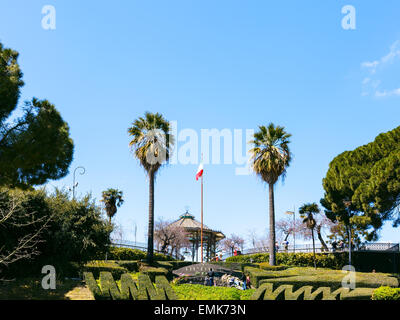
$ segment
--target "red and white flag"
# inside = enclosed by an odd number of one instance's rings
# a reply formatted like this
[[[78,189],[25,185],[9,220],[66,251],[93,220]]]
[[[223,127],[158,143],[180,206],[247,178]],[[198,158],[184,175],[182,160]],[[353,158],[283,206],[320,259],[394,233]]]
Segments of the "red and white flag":
[[[200,164],[197,171],[196,176],[196,180],[198,180],[201,176],[202,178],[203,172],[203,163],[200,163]]]

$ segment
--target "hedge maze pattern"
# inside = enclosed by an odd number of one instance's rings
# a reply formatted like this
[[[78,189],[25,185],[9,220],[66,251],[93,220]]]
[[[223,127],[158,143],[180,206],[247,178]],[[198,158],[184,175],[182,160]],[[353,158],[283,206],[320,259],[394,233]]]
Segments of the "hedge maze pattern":
[[[356,297],[362,297],[369,300],[374,289],[372,288],[357,288],[353,290],[346,288],[340,288],[333,291],[328,287],[319,287],[314,290],[312,286],[305,286],[301,287],[297,290],[293,291],[293,285],[280,285],[274,291],[274,287],[272,283],[265,283],[258,288],[251,297],[252,300],[344,300]]]
[[[110,272],[100,272],[100,288],[98,285],[92,273],[90,272],[85,272],[84,275],[85,282],[93,294],[96,300],[173,300],[177,300],[176,294],[170,285],[166,277],[162,275],[155,276],[155,288],[153,285],[148,275],[140,274],[138,278],[138,286],[129,274],[125,274],[121,275],[120,284],[120,289],[114,280]]]

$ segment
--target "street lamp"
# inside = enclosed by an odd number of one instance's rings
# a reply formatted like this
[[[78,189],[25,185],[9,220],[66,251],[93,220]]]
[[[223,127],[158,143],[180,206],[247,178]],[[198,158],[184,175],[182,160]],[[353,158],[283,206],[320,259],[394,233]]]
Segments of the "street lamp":
[[[293,215],[293,251],[295,254],[295,228],[296,230],[295,225],[295,209],[294,207],[294,211],[287,211],[284,213],[288,214]]]
[[[73,175],[73,184],[72,189],[73,195],[73,199],[75,199],[75,189],[78,185],[78,182],[75,182],[75,175],[77,170],[80,169],[81,169],[80,175],[83,175],[85,172],[85,168],[81,166],[79,166],[75,168]]]
[[[346,209],[348,216],[349,219],[347,227],[348,235],[349,242],[348,240],[349,252],[349,266],[351,266],[351,251],[352,243],[351,234],[350,219],[351,215],[351,211],[350,207],[352,203],[350,200],[346,199],[344,200],[343,201],[344,205],[346,208]]]

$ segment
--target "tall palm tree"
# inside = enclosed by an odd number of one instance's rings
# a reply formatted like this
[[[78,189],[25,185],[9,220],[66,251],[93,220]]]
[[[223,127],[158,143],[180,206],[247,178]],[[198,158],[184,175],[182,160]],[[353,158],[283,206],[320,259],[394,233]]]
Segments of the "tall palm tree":
[[[255,145],[250,151],[251,155],[251,163],[253,171],[265,182],[269,185],[269,260],[270,265],[276,265],[276,251],[275,244],[276,240],[275,225],[274,189],[274,186],[280,177],[285,178],[286,170],[290,163],[292,156],[289,149],[289,139],[292,135],[285,131],[284,127],[276,126],[271,122],[267,127],[263,126],[259,126],[259,131],[254,134],[254,139],[249,142]]]
[[[102,200],[100,200],[104,203],[107,216],[109,217],[109,222],[111,225],[111,220],[114,215],[115,215],[117,211],[117,207],[120,207],[123,203],[124,201],[123,196],[123,192],[117,189],[114,189],[110,188],[102,192]]]
[[[316,221],[314,218],[314,214],[320,213],[320,210],[317,203],[307,203],[305,204],[299,208],[299,212],[301,216],[303,219],[303,224],[304,222],[309,230],[310,228],[312,237],[313,249],[314,266],[316,269],[316,263],[315,244],[314,233],[314,229],[316,226]]]
[[[156,175],[161,166],[168,160],[172,152],[174,142],[174,138],[170,131],[170,124],[161,114],[146,112],[144,117],[140,117],[132,123],[132,127],[128,128],[128,132],[132,139],[129,144],[133,151],[135,156],[139,161],[141,165],[145,170],[149,179],[149,204],[148,227],[148,237],[147,260],[149,264],[153,262],[154,236],[154,183]]]

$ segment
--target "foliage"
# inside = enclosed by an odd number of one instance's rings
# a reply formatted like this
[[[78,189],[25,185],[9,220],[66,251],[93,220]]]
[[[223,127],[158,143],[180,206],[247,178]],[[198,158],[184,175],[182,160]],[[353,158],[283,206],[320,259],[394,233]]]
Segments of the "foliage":
[[[42,265],[51,265],[55,266],[58,274],[69,271],[71,261],[81,264],[93,259],[101,253],[105,254],[109,244],[109,235],[112,228],[101,217],[101,210],[95,204],[90,195],[78,200],[69,200],[67,193],[59,190],[49,195],[43,190],[24,191],[15,189],[16,190],[5,190],[3,194],[16,199],[20,204],[21,208],[27,212],[34,212],[36,217],[49,219],[45,228],[41,233],[39,238],[40,242],[34,247],[38,254],[33,260],[19,261],[6,272],[14,275],[40,272]],[[4,239],[7,248],[15,247],[17,240],[22,235],[30,231],[18,226],[13,228],[0,228],[0,239]],[[0,202],[0,206],[5,205],[8,199],[4,198]],[[39,226],[30,226],[33,233]],[[25,223],[22,218],[20,224]]]
[[[123,196],[123,192],[117,189],[114,189],[110,188],[102,192],[102,200],[100,200],[104,203],[106,212],[108,217],[109,217],[109,221],[111,224],[111,218],[115,215],[117,211],[117,207],[120,207],[123,203],[124,201]]]
[[[180,300],[248,300],[253,293],[254,293],[254,289],[243,290],[239,290],[235,288],[221,287],[217,287],[207,286],[195,284],[182,284],[180,285],[173,285],[172,287]]]
[[[101,272],[99,280],[100,288],[92,273],[88,272],[84,272],[84,278],[86,283],[96,299],[110,300],[108,299],[117,300],[127,300],[131,299],[136,300],[175,300],[177,297],[175,293],[164,276],[156,276],[155,279],[156,289],[153,285],[151,280],[148,275],[143,274],[139,274],[137,282],[132,279],[131,275],[127,274],[121,275],[120,281],[115,282],[111,272]]]
[[[17,61],[18,55],[16,51],[5,48],[0,42],[0,186],[22,187],[27,188],[32,185],[40,185],[45,183],[50,179],[59,179],[65,176],[72,161],[74,145],[70,137],[68,124],[63,119],[53,104],[46,100],[41,100],[34,98],[30,101],[25,102],[24,108],[17,111],[23,114],[19,117],[13,117],[12,113],[16,110],[20,94],[20,89],[23,85],[22,74]]]
[[[95,278],[99,278],[101,272],[107,272],[111,273],[113,277],[119,278],[121,275],[132,271],[130,270],[129,270],[115,261],[103,261],[95,260],[87,263],[82,267],[82,271],[85,272],[89,272],[93,274]]]
[[[155,226],[154,236],[154,240],[159,249],[162,253],[166,254],[170,253],[172,256],[175,251],[177,257],[181,249],[186,248],[190,248],[191,244],[188,239],[188,235],[183,228],[178,226],[172,225],[172,221],[165,221],[160,217]]]
[[[263,270],[278,271],[287,269],[287,266],[281,265],[276,266],[272,266],[267,262],[261,262],[263,263],[259,263],[259,268]]]
[[[386,286],[382,286],[374,290],[372,297],[372,300],[400,300],[400,288],[394,288]]]
[[[346,151],[334,158],[330,164],[329,169],[323,181],[325,193],[321,203],[326,209],[327,216],[333,221],[339,221],[345,225],[351,225],[353,230],[357,231],[357,238],[364,237],[369,241],[378,239],[378,231],[382,226],[384,221],[393,219],[396,227],[400,222],[400,218],[398,208],[400,201],[400,126],[391,131],[378,135],[374,141],[350,151]],[[350,217],[346,209],[343,200],[351,200]]]
[[[108,259],[113,260],[142,260],[146,258],[146,252],[138,249],[126,248],[115,247],[111,246],[108,250]],[[175,260],[171,257],[163,254],[158,253],[154,253],[154,259],[157,261],[173,261]],[[104,258],[105,255],[104,255],[96,257],[99,259]]]
[[[252,300],[361,300],[370,299],[373,290],[369,288],[356,288],[354,291],[343,287],[335,289],[331,289],[330,287],[321,287],[303,286],[295,289],[293,285],[274,285],[271,283],[262,284],[251,297]]]

